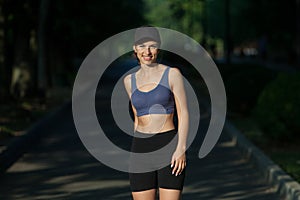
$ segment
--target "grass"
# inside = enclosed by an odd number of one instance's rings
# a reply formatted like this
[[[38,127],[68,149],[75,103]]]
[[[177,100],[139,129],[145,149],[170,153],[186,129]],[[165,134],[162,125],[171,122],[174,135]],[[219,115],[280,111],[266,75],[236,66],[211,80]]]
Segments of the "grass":
[[[277,163],[289,174],[298,182],[300,182],[300,157],[299,148],[297,151],[289,150],[285,150],[283,151],[279,149],[277,150],[273,150],[269,153],[272,160],[276,163]]]
[[[222,64],[218,65],[221,74],[223,78],[227,94],[228,116],[245,136],[263,151],[266,155],[283,169],[287,173],[297,181],[300,182],[300,136],[296,139],[288,139],[274,140],[266,136],[266,132],[261,129],[251,113],[257,104],[258,99],[269,83],[277,78],[279,72],[259,65],[242,63],[240,64],[236,64],[226,65]],[[284,134],[289,135],[285,132]]]
[[[300,145],[295,144],[295,141],[284,141],[286,142],[270,140],[269,138],[266,138],[253,118],[240,118],[238,119],[233,119],[232,121],[243,134],[251,141],[263,151],[266,155],[283,169],[287,173],[298,182],[300,182]]]

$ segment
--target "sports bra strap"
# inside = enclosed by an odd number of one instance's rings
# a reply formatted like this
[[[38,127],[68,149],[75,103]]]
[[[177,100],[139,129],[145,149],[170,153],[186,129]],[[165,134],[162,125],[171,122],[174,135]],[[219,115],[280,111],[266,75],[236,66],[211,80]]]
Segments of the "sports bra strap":
[[[171,88],[169,86],[169,77],[168,79],[169,75],[168,77],[169,73],[170,67],[167,67],[164,72],[160,82],[159,84],[160,84],[167,88]]]
[[[169,84],[169,77],[168,79],[170,67],[166,67],[166,68],[160,81],[159,84],[165,87],[170,89]],[[137,88],[136,81],[136,72],[132,74],[131,75],[131,90],[132,94]]]
[[[136,78],[135,77],[136,73],[132,73],[134,74],[131,74],[131,90],[132,94],[137,88],[136,83]]]

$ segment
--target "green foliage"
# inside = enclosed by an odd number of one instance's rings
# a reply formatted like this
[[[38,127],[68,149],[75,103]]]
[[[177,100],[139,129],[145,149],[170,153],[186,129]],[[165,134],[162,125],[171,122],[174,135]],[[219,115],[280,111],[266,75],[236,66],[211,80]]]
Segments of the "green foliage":
[[[300,155],[299,150],[295,149],[296,150],[281,151],[277,152],[277,151],[269,153],[272,160],[279,164],[280,168],[281,167],[297,181],[300,182],[300,166],[299,168],[300,160]]]
[[[282,49],[290,48],[290,44],[296,39],[296,23],[297,25],[296,16],[296,1],[266,0],[230,0],[229,10],[230,16],[230,25],[231,39],[234,45],[238,45],[247,42],[255,41],[260,35],[268,35],[268,43],[272,49],[278,51]],[[214,38],[224,38],[225,28],[225,1],[207,0],[207,7],[208,18],[207,16],[208,24],[208,34]]]
[[[294,141],[284,143],[282,140],[278,141],[270,140],[270,138],[266,138],[263,132],[262,132],[255,119],[248,117],[250,118],[236,119],[233,120],[234,123],[242,133],[256,145],[260,148],[274,161],[286,172],[292,176],[296,181],[300,181],[300,162],[299,143],[297,146],[297,140],[292,140]]]
[[[177,30],[186,34],[192,37],[199,42],[203,36],[203,28],[202,23],[204,16],[204,3],[200,1],[196,0],[154,0],[150,1],[144,0],[145,8],[145,19],[151,24],[156,26],[168,28]]]
[[[228,109],[232,112],[236,112],[240,114],[246,115],[250,113],[256,103],[258,97],[260,93],[268,82],[274,78],[274,72],[261,66],[250,64],[246,65],[233,64],[231,65],[219,65],[219,69],[222,75],[223,80],[225,85],[227,96]]]
[[[254,115],[265,133],[269,138],[276,139],[293,139],[300,131],[300,90],[300,73],[293,74],[281,73],[275,80],[269,83],[260,95],[258,101],[257,105],[254,110]]]

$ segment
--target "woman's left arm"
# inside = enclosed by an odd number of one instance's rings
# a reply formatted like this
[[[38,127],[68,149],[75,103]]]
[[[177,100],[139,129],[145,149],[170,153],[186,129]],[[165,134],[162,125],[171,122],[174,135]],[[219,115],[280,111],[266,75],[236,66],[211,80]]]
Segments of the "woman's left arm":
[[[179,70],[176,68],[171,68],[170,71],[169,81],[170,83],[171,89],[174,95],[177,112],[178,122],[178,141],[177,146],[172,158],[171,165],[173,168],[173,174],[178,175],[182,172],[186,165],[186,157],[185,155],[187,138],[189,125],[189,115],[188,110],[185,90],[184,86],[183,77]]]

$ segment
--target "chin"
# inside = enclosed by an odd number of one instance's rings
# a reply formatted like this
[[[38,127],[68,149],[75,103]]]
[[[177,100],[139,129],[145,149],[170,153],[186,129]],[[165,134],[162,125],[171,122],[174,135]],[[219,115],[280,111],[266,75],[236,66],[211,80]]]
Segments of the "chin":
[[[156,62],[151,62],[153,61],[149,62],[143,62],[144,65],[151,66],[156,64]]]

